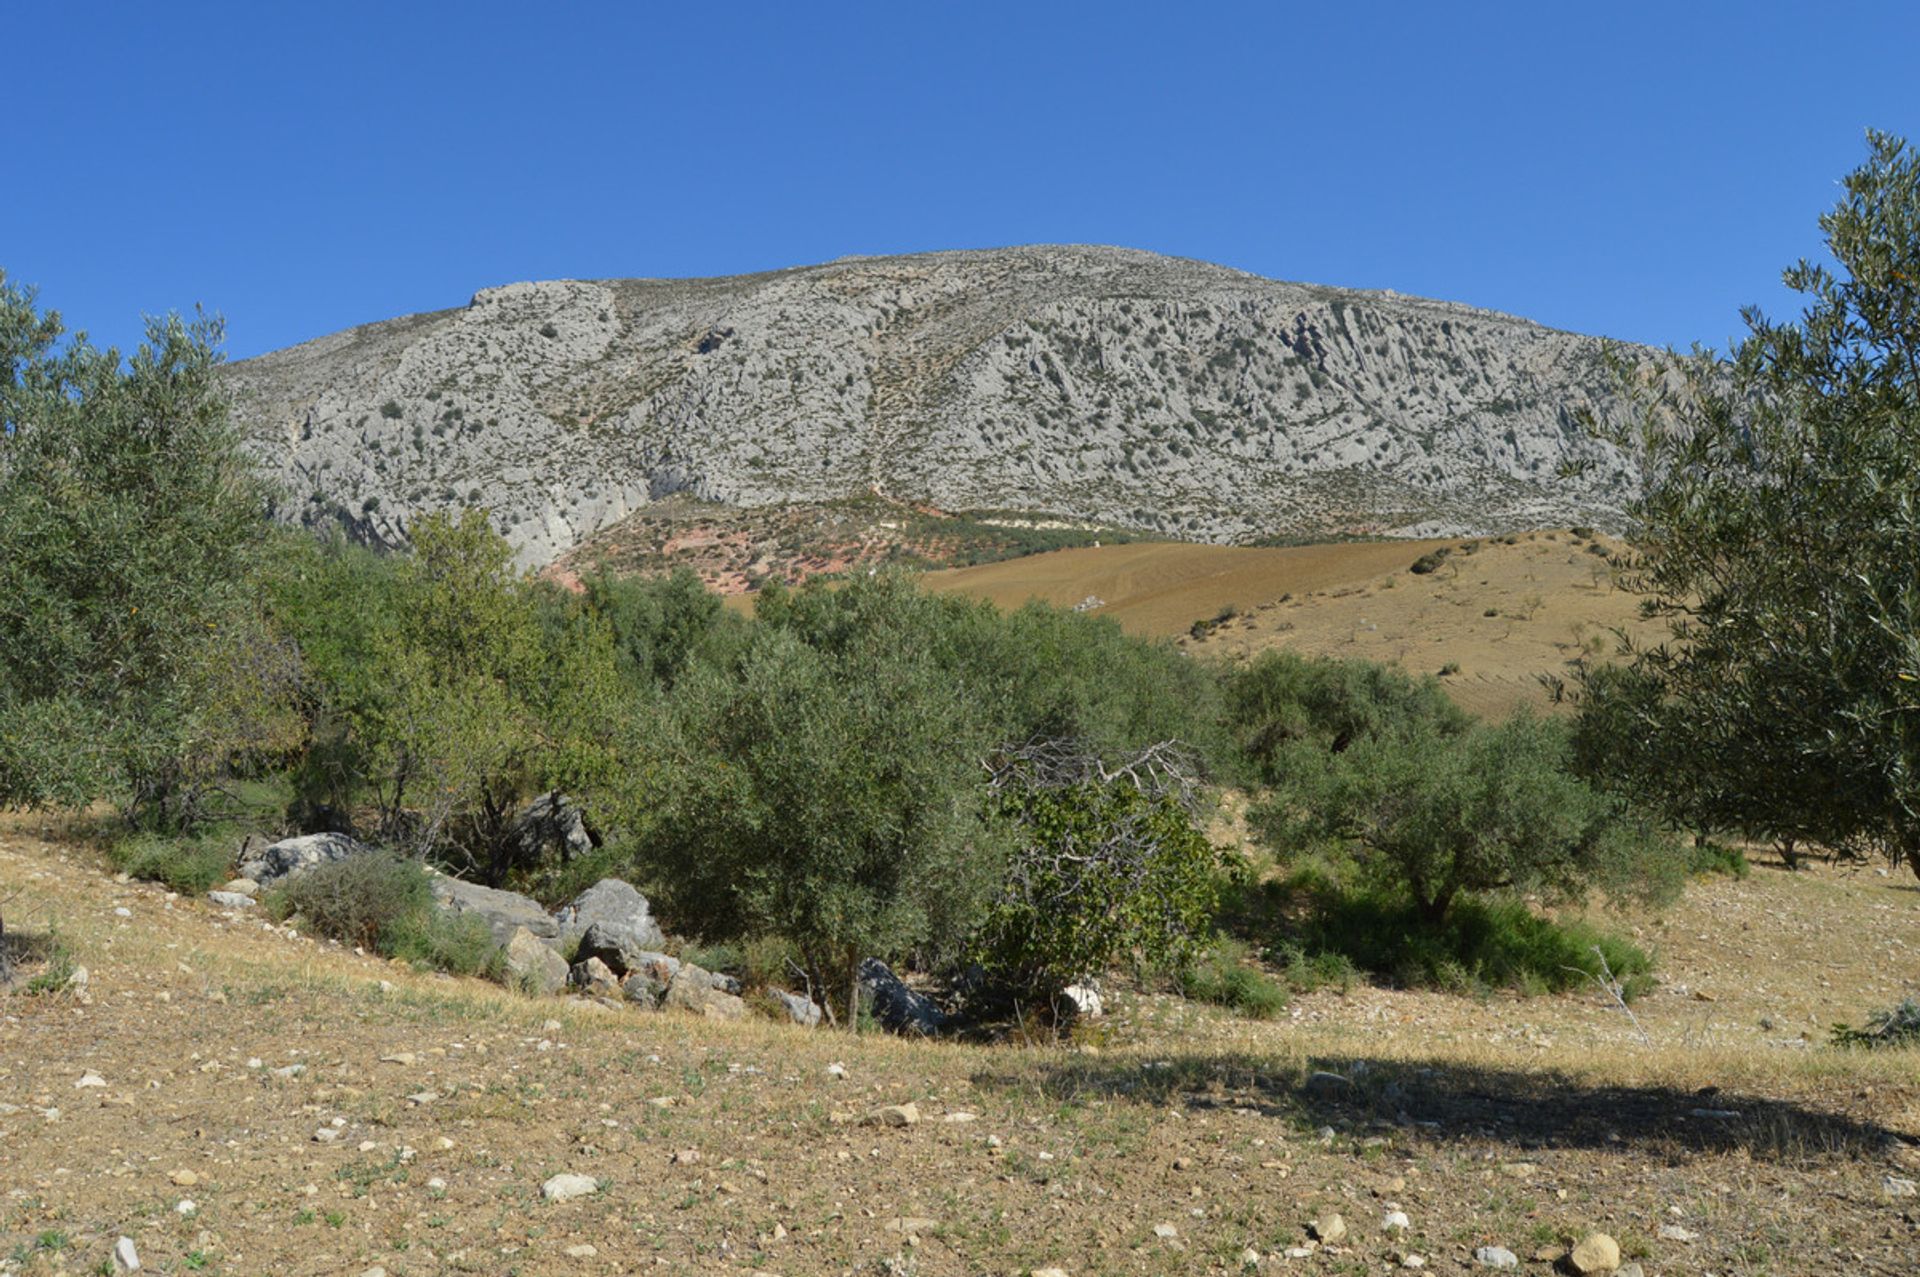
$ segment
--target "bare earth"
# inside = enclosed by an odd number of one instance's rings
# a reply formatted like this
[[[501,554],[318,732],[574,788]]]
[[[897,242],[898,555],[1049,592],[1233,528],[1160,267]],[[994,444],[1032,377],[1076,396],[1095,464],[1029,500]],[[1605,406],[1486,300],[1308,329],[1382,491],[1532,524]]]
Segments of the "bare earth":
[[[0,826],[0,897],[29,978],[53,928],[91,973],[85,993],[0,994],[0,1273],[96,1272],[124,1234],[150,1271],[265,1274],[594,1273],[1020,1273],[1055,1265],[1071,1274],[1241,1272],[1250,1247],[1264,1272],[1378,1273],[1416,1254],[1430,1273],[1472,1272],[1475,1247],[1502,1244],[1543,1275],[1556,1246],[1601,1228],[1649,1273],[1912,1273],[1920,1247],[1920,1198],[1903,1195],[1920,1165],[1920,1072],[1911,1054],[1841,1052],[1823,1046],[1827,1025],[1894,1002],[1920,975],[1920,895],[1910,877],[1828,869],[1701,881],[1665,916],[1608,918],[1655,948],[1666,985],[1636,1004],[1639,1030],[1599,995],[1486,1001],[1364,987],[1309,995],[1278,1023],[1243,1022],[1164,998],[1119,994],[1119,1010],[1069,1043],[989,1046],[925,1044],[527,1000],[487,984],[429,976],[104,873],[94,852],[12,817]],[[1307,1219],[1341,1212],[1349,1236],[1300,1259]],[[591,1176],[599,1190],[567,1202],[542,1201],[541,1184],[563,1171]],[[879,1105],[917,1105],[912,1126],[862,1124]],[[1395,1206],[1412,1221],[1404,1235],[1382,1231]],[[1306,1083],[1316,1069],[1351,1079]]]

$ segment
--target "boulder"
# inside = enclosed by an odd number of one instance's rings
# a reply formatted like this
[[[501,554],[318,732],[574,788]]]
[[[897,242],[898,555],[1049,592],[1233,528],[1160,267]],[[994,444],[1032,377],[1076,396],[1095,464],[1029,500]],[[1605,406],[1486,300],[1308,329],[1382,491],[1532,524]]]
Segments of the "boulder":
[[[557,992],[567,984],[569,972],[567,964],[553,948],[523,926],[515,928],[505,947],[504,966],[508,979],[532,992],[544,995]]]
[[[568,984],[588,996],[620,999],[625,997],[623,987],[613,971],[598,958],[590,957],[574,964],[568,974]]]
[[[633,973],[625,977],[620,986],[624,1000],[638,1009],[649,1011],[658,1009],[665,988],[643,973]]]
[[[219,907],[235,909],[252,907],[255,903],[253,896],[222,890],[215,890],[208,893],[209,901]]]
[[[554,914],[555,924],[563,941],[583,936],[594,927],[601,927],[603,936],[610,939],[617,938],[622,945],[634,951],[658,951],[665,945],[665,938],[651,911],[649,902],[639,891],[621,879],[605,878],[581,893]]]
[[[1062,989],[1061,995],[1063,1009],[1069,1009],[1074,1017],[1095,1018],[1104,1015],[1104,1003],[1096,980],[1084,979]]]
[[[576,961],[590,956],[599,958],[619,973],[645,972],[664,985],[679,969],[681,963],[652,946],[637,943],[631,930],[616,923],[594,922],[581,934],[575,952]]]
[[[868,957],[858,967],[858,977],[863,993],[877,1020],[890,1031],[901,1033],[933,1034],[943,1027],[947,1018],[944,1012],[928,998],[912,990],[880,960]]]
[[[271,887],[283,879],[318,865],[345,859],[372,850],[349,835],[338,833],[318,833],[280,840],[261,849],[240,866],[240,877],[251,880],[262,888]]]
[[[1595,1232],[1587,1235],[1574,1247],[1568,1259],[1568,1263],[1573,1272],[1584,1275],[1612,1273],[1619,1268],[1622,1258],[1620,1247],[1614,1238],[1605,1233]]]
[[[515,863],[536,863],[553,855],[566,864],[602,845],[601,835],[588,821],[580,805],[557,790],[537,796],[516,815],[503,836]]]
[[[689,978],[688,972],[700,969],[683,965],[680,971],[669,984],[663,1002],[664,1006],[714,1019],[737,1020],[745,1018],[748,1010],[742,998],[716,988],[700,978]]]
[[[823,1015],[821,1007],[806,997],[776,988],[770,988],[766,991],[771,999],[793,1023],[806,1027],[817,1027],[821,1022]]]
[[[707,987],[736,997],[742,993],[741,981],[730,975],[710,971],[691,963],[681,963],[675,978],[687,980],[703,984]]]
[[[524,928],[536,938],[549,943],[557,942],[558,927],[553,918],[535,901],[525,895],[490,888],[437,873],[430,880],[431,889],[439,908],[455,916],[477,916],[487,924],[497,944],[508,945],[517,929]]]

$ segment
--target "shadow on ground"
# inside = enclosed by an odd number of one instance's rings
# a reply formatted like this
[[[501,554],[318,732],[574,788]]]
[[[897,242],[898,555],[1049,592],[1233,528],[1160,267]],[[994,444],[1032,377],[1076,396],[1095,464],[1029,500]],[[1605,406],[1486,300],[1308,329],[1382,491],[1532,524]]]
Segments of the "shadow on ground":
[[[1741,1151],[1756,1159],[1785,1162],[1885,1154],[1896,1143],[1920,1143],[1920,1132],[1897,1130],[1868,1116],[1843,1111],[1840,1094],[1830,1107],[1722,1090],[1587,1084],[1560,1073],[1481,1069],[1450,1062],[1381,1061],[1348,1057],[1318,1057],[1306,1071],[1243,1055],[1183,1055],[1148,1062],[1076,1059],[1034,1072],[978,1072],[974,1085],[1012,1090],[1038,1088],[1051,1102],[1132,1101],[1145,1105],[1250,1110],[1314,1132],[1332,1126],[1338,1138],[1358,1140],[1381,1135],[1403,1144],[1496,1142],[1507,1148],[1614,1150],[1674,1158]]]

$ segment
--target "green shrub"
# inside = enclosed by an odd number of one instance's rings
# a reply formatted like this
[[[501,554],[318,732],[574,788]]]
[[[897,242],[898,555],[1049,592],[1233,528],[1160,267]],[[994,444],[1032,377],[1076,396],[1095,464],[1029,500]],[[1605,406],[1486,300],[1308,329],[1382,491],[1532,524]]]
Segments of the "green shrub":
[[[1430,574],[1438,570],[1449,556],[1451,551],[1445,546],[1418,557],[1408,568],[1413,574],[1420,575]]]
[[[228,880],[234,857],[235,836],[229,831],[208,831],[195,836],[134,832],[111,843],[106,854],[113,867],[133,878],[163,883],[173,890],[186,895],[201,895]]]
[[[1462,900],[1437,924],[1406,898],[1386,892],[1362,890],[1321,895],[1297,940],[1303,954],[1336,955],[1357,967],[1410,987],[1434,987],[1465,993],[1487,987],[1506,987],[1529,993],[1556,992],[1582,987],[1602,974],[1602,959],[1629,999],[1650,988],[1651,958],[1636,946],[1579,922],[1560,923],[1533,913],[1521,902],[1509,900]]]
[[[1272,1019],[1284,1012],[1290,1002],[1287,989],[1256,968],[1247,964],[1245,946],[1234,941],[1221,941],[1191,962],[1182,972],[1179,979],[1180,990],[1187,998],[1225,1007],[1250,1019]]]
[[[1217,906],[1224,857],[1194,825],[1189,811],[1171,794],[1151,792],[1124,779],[1107,782],[1017,774],[1000,793],[1000,815],[1014,826],[1016,844],[1001,892],[989,910],[977,942],[977,958],[994,986],[1020,996],[1049,999],[1073,981],[1100,973],[1122,959],[1169,969],[1182,966],[1201,940]]]
[[[1705,839],[1696,842],[1688,851],[1687,871],[1691,875],[1723,874],[1738,879],[1745,879],[1751,873],[1751,866],[1743,850]]]
[[[1271,651],[1224,678],[1225,716],[1238,742],[1241,759],[1253,778],[1270,784],[1281,781],[1303,766],[1316,766],[1321,756],[1341,753],[1358,743],[1379,738],[1398,738],[1420,731],[1444,740],[1465,732],[1473,720],[1453,703],[1435,679],[1414,677],[1396,668],[1369,661],[1308,657],[1288,651]]]
[[[486,924],[476,916],[448,914],[436,906],[427,869],[419,862],[380,850],[316,866],[294,875],[264,899],[269,912],[280,918],[297,917],[316,933],[424,967],[469,975],[497,975],[501,955]]]
[[[1909,1048],[1920,1046],[1920,1003],[1909,997],[1890,1010],[1871,1014],[1864,1025],[1857,1028],[1843,1024],[1834,1025],[1831,1036],[1832,1045],[1853,1048]]]
[[[421,863],[383,851],[360,854],[310,868],[292,876],[265,898],[270,911],[280,918],[297,916],[317,933],[371,950],[379,950],[382,937],[408,917],[434,907],[429,876]]]

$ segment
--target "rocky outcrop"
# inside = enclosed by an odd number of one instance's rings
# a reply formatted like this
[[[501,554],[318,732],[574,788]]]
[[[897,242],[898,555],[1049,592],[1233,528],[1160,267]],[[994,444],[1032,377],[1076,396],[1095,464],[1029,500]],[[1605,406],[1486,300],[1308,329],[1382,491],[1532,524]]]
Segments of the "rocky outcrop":
[[[504,946],[510,944],[517,930],[523,929],[539,940],[548,943],[557,942],[559,931],[557,923],[535,900],[520,894],[491,888],[441,874],[434,874],[430,880],[430,887],[437,903],[443,910],[456,916],[474,916],[486,923],[497,944]]]
[[[535,994],[553,994],[568,984],[569,966],[552,947],[524,927],[516,927],[505,946],[503,958],[504,972],[509,982]]]
[[[250,880],[261,888],[270,888],[285,878],[318,865],[341,860],[371,850],[365,845],[343,833],[320,833],[280,840],[261,849],[240,866],[240,877]]]
[[[533,864],[550,858],[566,863],[589,853],[603,843],[601,836],[588,820],[583,807],[558,790],[537,796],[517,814],[504,836],[510,858],[514,863]]]
[[[1425,535],[1575,522],[1615,528],[1640,479],[1637,462],[1583,424],[1624,419],[1598,341],[1463,305],[1269,280],[1216,266],[1109,247],[1032,247],[850,260],[763,275],[703,280],[550,281],[481,290],[465,308],[376,323],[229,366],[226,380],[252,452],[287,498],[276,512],[285,521],[341,527],[368,543],[402,545],[410,518],[474,504],[489,510],[526,565],[541,564],[673,493],[739,506],[830,502],[874,494],[946,508],[1034,511],[1206,540],[1363,531]]]
[[[609,878],[598,881],[556,912],[554,919],[563,940],[570,940],[597,927],[605,943],[623,946],[636,952],[661,950],[665,942],[664,934],[652,914],[650,902],[635,888],[623,880]]]

